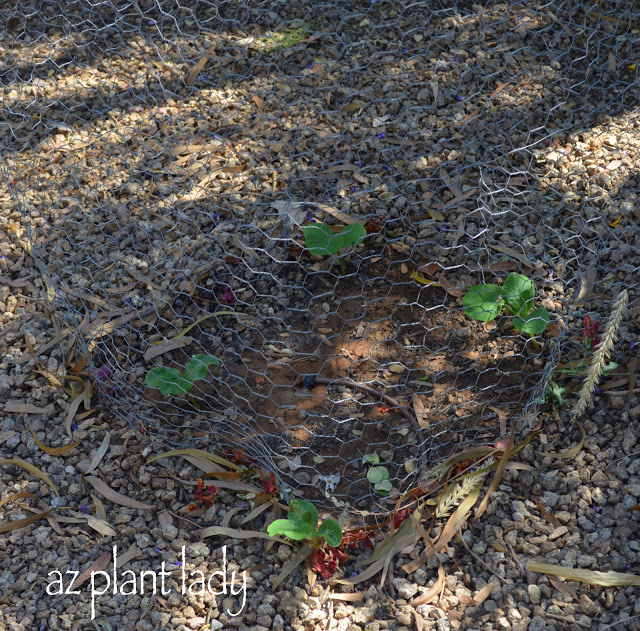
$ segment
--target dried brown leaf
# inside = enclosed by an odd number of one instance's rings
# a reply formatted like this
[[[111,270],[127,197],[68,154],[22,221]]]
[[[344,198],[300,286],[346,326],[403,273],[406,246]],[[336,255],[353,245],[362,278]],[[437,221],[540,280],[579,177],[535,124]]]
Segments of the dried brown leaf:
[[[0,533],[8,532],[14,530],[22,528],[34,523],[45,517],[51,513],[53,509],[49,509],[41,513],[33,515],[29,517],[23,519],[17,520],[4,524],[0,524]]]
[[[365,592],[355,592],[353,593],[331,593],[327,595],[329,599],[342,601],[349,602],[357,602],[364,599]]]
[[[272,582],[272,589],[276,589],[280,583],[296,569],[315,549],[315,547],[312,542],[309,542],[304,545],[283,567],[280,573]]]
[[[34,494],[27,492],[18,492],[10,495],[0,500],[0,507],[8,503],[13,502],[19,499],[26,498],[33,498],[39,500],[40,498]]]
[[[52,488],[58,498],[60,497],[59,493],[55,485],[45,473],[35,466],[20,459],[14,459],[0,458],[0,465],[6,464],[18,466],[24,469],[44,482],[51,488]]]
[[[60,447],[54,448],[48,447],[41,442],[37,437],[35,431],[31,429],[31,433],[33,437],[34,441],[39,448],[49,455],[55,456],[59,456],[63,455],[67,453],[76,447],[81,444],[81,441],[76,441],[67,445]]]
[[[71,428],[72,426],[73,420],[80,406],[91,391],[91,384],[86,381],[83,392],[78,394],[73,400],[69,406],[65,422],[65,426],[66,432],[69,438],[73,437]]]
[[[553,587],[562,593],[572,596],[575,600],[579,600],[579,597],[574,586],[568,584],[553,576],[546,576]]]
[[[191,86],[202,72],[209,61],[209,59],[215,51],[218,43],[214,43],[213,45],[208,48],[204,54],[198,61],[195,65],[192,66],[187,76],[185,77],[184,82],[186,86]]]
[[[70,587],[70,590],[75,591],[90,578],[93,572],[104,571],[107,566],[108,566],[111,559],[111,553],[105,552],[85,570],[78,576],[76,578]]]
[[[473,597],[474,605],[476,606],[481,604],[490,596],[494,589],[494,584],[491,582],[489,582],[477,592]]]
[[[412,398],[412,402],[414,410],[419,426],[423,429],[429,428],[429,417],[423,404],[420,398],[417,394],[414,394]]]
[[[87,475],[93,471],[98,467],[100,463],[107,451],[109,447],[110,443],[110,433],[107,431],[103,440],[99,448],[94,456],[91,461],[88,468],[83,474]]]
[[[187,346],[193,342],[193,338],[186,336],[175,340],[167,340],[156,346],[150,346],[144,354],[144,360],[149,361],[168,352]]]
[[[486,494],[477,510],[474,518],[474,522],[478,520],[487,508],[490,497],[497,489],[499,485],[507,463],[511,455],[511,451],[514,444],[515,430],[513,426],[512,429],[509,441],[499,461],[494,477]]]
[[[43,407],[38,407],[32,404],[24,403],[19,401],[11,400],[4,404],[3,408],[4,412],[22,414],[52,414],[56,411],[53,403]]]
[[[7,441],[7,440],[12,437],[17,433],[13,430],[7,430],[5,431],[1,431],[0,434],[0,445]]]
[[[131,508],[143,510],[150,510],[153,508],[151,505],[145,504],[129,498],[119,493],[107,485],[104,481],[99,478],[91,476],[89,476],[84,479],[91,484],[93,488],[107,499],[117,504]]]

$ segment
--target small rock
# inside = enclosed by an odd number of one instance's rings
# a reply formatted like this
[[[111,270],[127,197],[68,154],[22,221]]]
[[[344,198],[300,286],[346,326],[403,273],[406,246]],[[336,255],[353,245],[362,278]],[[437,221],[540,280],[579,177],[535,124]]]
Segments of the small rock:
[[[533,605],[539,605],[541,600],[541,591],[539,586],[534,584],[530,584],[527,588],[530,603]]]
[[[178,528],[170,524],[165,524],[162,528],[162,533],[163,537],[170,541],[175,540],[178,535]]]
[[[528,627],[528,631],[543,631],[546,626],[545,619],[540,616],[534,616],[531,621]]]
[[[407,601],[411,600],[416,594],[418,590],[418,586],[414,583],[404,578],[399,577],[393,579],[392,583],[394,587],[397,591],[399,597]]]

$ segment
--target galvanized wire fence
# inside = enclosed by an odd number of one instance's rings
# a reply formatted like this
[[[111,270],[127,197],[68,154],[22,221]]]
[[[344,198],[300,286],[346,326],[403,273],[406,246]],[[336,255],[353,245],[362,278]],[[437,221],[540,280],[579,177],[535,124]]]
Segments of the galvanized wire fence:
[[[520,436],[536,424],[539,406],[558,363],[582,356],[583,315],[606,318],[608,300],[624,284],[634,297],[638,265],[637,242],[639,116],[640,11],[626,1],[472,3],[467,1],[197,2],[132,1],[3,3],[0,79],[3,97],[1,167],[5,184],[28,227],[32,252],[42,274],[42,297],[53,304],[62,326],[71,328],[75,362],[85,357],[104,404],[144,432],[157,433],[172,443],[215,450],[236,449],[260,460],[294,494],[367,506],[376,493],[361,457],[376,453],[397,489],[406,490],[436,461],[463,447],[494,442],[514,426]],[[548,309],[552,324],[537,340],[518,332],[506,313],[490,324],[471,320],[462,309],[461,296],[473,285],[502,282],[513,271],[534,280],[537,305]],[[220,359],[187,393],[164,395],[144,379],[158,365],[182,370],[196,354]],[[334,256],[313,257],[306,245],[304,227],[325,224],[335,232],[355,222],[367,228],[363,241]]]

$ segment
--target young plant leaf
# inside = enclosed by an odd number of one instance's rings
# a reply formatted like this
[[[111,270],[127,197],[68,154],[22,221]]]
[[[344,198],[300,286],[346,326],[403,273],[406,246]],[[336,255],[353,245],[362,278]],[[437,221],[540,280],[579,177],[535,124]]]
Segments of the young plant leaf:
[[[535,294],[535,288],[533,282],[523,275],[513,273],[508,276],[503,285],[501,293],[504,300],[511,308],[513,312],[522,317],[526,317],[531,310]]]
[[[343,535],[342,530],[338,522],[332,519],[328,519],[323,521],[318,530],[318,534],[324,537],[329,546],[336,547],[341,544]]]
[[[319,519],[316,507],[309,501],[301,499],[295,499],[291,501],[288,516],[288,520],[297,523],[303,522],[308,524],[313,530],[314,535],[317,527],[318,519]]]
[[[379,455],[376,453],[372,453],[374,454],[368,454],[362,457],[362,464],[366,465],[368,464],[375,465],[379,463],[380,461]]]
[[[297,541],[312,538],[317,535],[315,528],[305,521],[293,521],[289,519],[278,519],[271,523],[268,528],[267,531],[270,536],[282,535]]]
[[[513,320],[514,327],[519,331],[531,335],[539,335],[545,330],[549,322],[549,314],[545,308],[541,307],[530,312],[526,318],[515,317]]]
[[[389,480],[389,473],[386,467],[372,467],[367,473],[367,477],[370,482],[375,485],[385,480]]]
[[[463,307],[465,312],[470,318],[481,321],[486,322],[494,320],[499,314],[504,304],[504,300],[500,297],[500,288],[496,285],[488,284],[473,287],[463,296]]]
[[[219,366],[221,362],[216,358],[209,355],[195,355],[187,364],[185,368],[185,378],[191,380],[192,384],[195,380],[207,378],[208,373],[208,366],[212,365]]]
[[[334,234],[331,229],[327,224],[313,224],[303,228],[303,233],[305,240],[306,247],[312,255],[319,256],[327,256],[335,254],[342,249],[353,247],[362,241],[366,236],[366,229],[360,223],[353,223],[343,229],[340,233]]]
[[[173,394],[178,395],[190,392],[193,382],[186,378],[181,372],[176,369],[158,366],[150,370],[145,377],[145,382],[148,386],[158,388],[163,395]]]
[[[387,496],[392,489],[392,483],[388,480],[384,480],[379,482],[374,485],[374,489],[382,496]]]

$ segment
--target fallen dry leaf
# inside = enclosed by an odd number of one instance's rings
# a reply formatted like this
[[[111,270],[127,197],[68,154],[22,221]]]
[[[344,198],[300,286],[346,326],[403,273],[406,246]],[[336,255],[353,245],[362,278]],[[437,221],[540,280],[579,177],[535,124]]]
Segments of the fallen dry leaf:
[[[58,498],[60,497],[59,493],[55,485],[45,473],[35,466],[20,459],[14,459],[0,458],[0,465],[6,464],[18,466],[39,478],[52,488]]]
[[[13,400],[10,400],[5,404],[3,408],[5,412],[17,413],[19,414],[23,413],[30,414],[52,414],[55,412],[54,403],[43,407],[38,407],[34,405]]]
[[[41,442],[37,437],[35,431],[31,429],[31,433],[33,437],[34,441],[39,448],[49,455],[56,456],[64,455],[76,447],[81,444],[81,441],[76,441],[67,445],[61,447],[53,448],[48,447]],[[0,444],[2,441],[0,439]]]
[[[93,572],[103,571],[108,566],[111,559],[111,553],[105,552],[92,564],[75,579],[69,589],[71,591],[75,591],[90,578]]]
[[[84,479],[91,484],[93,488],[107,499],[117,504],[131,508],[143,510],[150,510],[153,508],[151,505],[145,504],[129,498],[117,492],[110,487],[102,480],[93,476],[89,476]]]
[[[0,524],[0,533],[8,532],[14,530],[25,527],[38,521],[43,518],[47,516],[51,513],[53,509],[48,509],[48,510],[38,514],[19,520],[15,520],[5,524]]]

